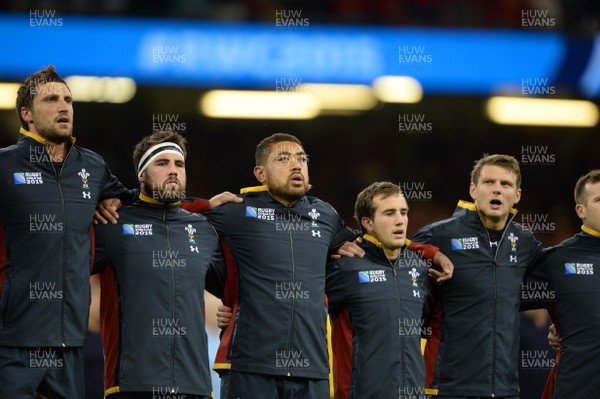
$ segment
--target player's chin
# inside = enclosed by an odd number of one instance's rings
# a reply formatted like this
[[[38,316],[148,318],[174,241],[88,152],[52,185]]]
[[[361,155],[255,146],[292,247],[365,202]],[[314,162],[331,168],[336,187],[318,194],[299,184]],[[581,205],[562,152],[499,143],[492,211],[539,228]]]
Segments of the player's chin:
[[[288,188],[288,194],[290,194],[292,196],[298,197],[298,198],[304,195],[308,189],[306,185],[301,185],[303,186],[292,186]]]
[[[388,242],[387,247],[392,250],[396,250],[401,248],[404,246],[405,240],[404,238],[400,239],[401,238],[397,238],[391,237]]]

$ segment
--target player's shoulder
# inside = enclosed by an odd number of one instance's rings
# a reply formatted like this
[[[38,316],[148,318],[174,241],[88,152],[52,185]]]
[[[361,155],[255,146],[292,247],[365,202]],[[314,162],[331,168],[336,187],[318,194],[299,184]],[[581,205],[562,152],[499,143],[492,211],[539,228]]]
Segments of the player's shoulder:
[[[554,246],[549,248],[554,252],[578,251],[582,251],[588,249],[592,249],[598,251],[600,251],[597,245],[597,239],[590,240],[590,236],[586,236],[584,233],[580,232],[564,240],[558,244]]]
[[[185,209],[179,208],[179,211],[180,221],[185,222],[195,223],[197,222],[210,224],[207,218],[203,215],[198,213],[194,213],[189,211]]]
[[[7,147],[0,148],[0,162],[4,162],[8,161],[17,154],[19,149],[19,145],[18,144],[14,144]]]
[[[97,166],[104,166],[105,162],[102,156],[95,152],[86,148],[84,148],[78,145],[74,144],[72,148],[72,151],[76,151],[83,159],[84,157],[86,161],[90,161],[92,162]]]
[[[424,231],[431,230],[439,231],[455,229],[457,228],[461,228],[462,224],[459,218],[453,216],[453,217],[448,218],[433,222],[424,226],[420,230]]]
[[[344,273],[354,272],[358,270],[364,270],[379,269],[383,266],[385,266],[384,261],[371,253],[367,250],[366,254],[362,257],[354,256],[353,257],[343,256],[339,259],[335,261],[342,269]]]
[[[310,207],[320,208],[337,216],[337,212],[333,206],[329,203],[317,197],[313,196],[305,196],[303,197],[305,206]]]
[[[507,235],[513,234],[518,234],[519,239],[524,239],[528,241],[534,242],[538,240],[535,237],[533,232],[522,224],[514,221],[510,222],[511,229],[507,231]]]

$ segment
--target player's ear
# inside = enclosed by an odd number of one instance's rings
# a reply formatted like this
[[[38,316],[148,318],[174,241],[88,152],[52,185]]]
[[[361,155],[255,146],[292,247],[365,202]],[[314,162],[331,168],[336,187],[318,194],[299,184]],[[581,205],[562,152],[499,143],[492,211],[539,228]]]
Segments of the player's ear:
[[[265,184],[266,180],[266,174],[264,168],[264,166],[257,165],[256,167],[255,165],[253,172],[256,178],[260,183]]]
[[[584,220],[586,216],[586,209],[584,205],[582,204],[576,204],[575,210],[576,210],[577,215],[580,219]]]
[[[368,234],[371,234],[373,230],[372,225],[372,219],[371,219],[367,217],[362,217],[361,219],[361,223],[362,227],[366,230]]]
[[[515,204],[518,204],[519,200],[520,202],[521,194],[521,188],[518,188],[516,191],[516,197]]]
[[[471,181],[469,188],[469,192],[472,199],[475,200],[476,198],[475,191],[476,193],[476,185],[472,182]]]
[[[33,120],[32,111],[30,108],[25,107],[21,107],[20,112],[20,114],[24,121],[28,123],[32,123]]]

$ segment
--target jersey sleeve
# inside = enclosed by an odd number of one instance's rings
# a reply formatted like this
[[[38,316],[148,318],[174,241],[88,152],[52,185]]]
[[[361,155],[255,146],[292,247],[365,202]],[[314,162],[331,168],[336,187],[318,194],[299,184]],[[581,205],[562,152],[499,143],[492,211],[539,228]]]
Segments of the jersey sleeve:
[[[213,254],[212,259],[207,272],[206,277],[205,289],[217,298],[221,298],[223,297],[226,279],[226,264],[220,247],[215,250]]]
[[[345,304],[345,285],[341,262],[339,261],[335,261],[328,264],[326,270],[326,293],[329,313],[334,314],[338,313]]]
[[[433,261],[433,259],[439,251],[438,247],[430,244],[426,244],[420,243],[413,241],[412,240],[408,246],[408,249],[415,252],[421,256],[425,259]]]
[[[424,226],[424,227],[420,229],[412,239],[412,243],[427,244],[432,244],[434,243],[434,239],[433,228],[430,226]],[[426,259],[431,259],[427,257],[423,255]]]
[[[107,246],[106,231],[110,226],[98,224],[94,226],[92,234],[93,240],[93,248],[92,265],[91,274],[97,274],[102,273],[106,266],[110,261],[107,250]]]
[[[102,188],[99,200],[103,200],[109,198],[117,198],[121,200],[125,205],[129,205],[133,203],[137,198],[139,194],[139,190],[132,190],[128,189],[119,181],[117,177],[112,174],[105,163],[102,160],[105,170],[105,177]]]
[[[210,204],[208,200],[194,197],[187,197],[182,202],[180,206],[181,208],[193,213],[200,213],[207,218],[210,223],[215,229],[219,236],[223,236],[225,228],[227,215],[231,209],[232,203],[226,203],[212,209],[210,208]]]
[[[429,276],[425,276],[421,282],[421,286],[423,291],[425,295],[423,306],[423,311],[422,316],[424,321],[424,325],[427,325],[433,310],[434,303],[433,296],[436,295],[435,291],[437,287]],[[427,339],[427,336],[421,337]]]
[[[225,237],[226,228],[229,223],[227,223],[230,213],[234,208],[232,208],[238,204],[227,203],[212,209],[208,212],[204,213],[204,215],[209,221],[215,229],[220,237]]]
[[[193,213],[200,213],[202,214],[208,212],[210,209],[210,205],[209,201],[204,199],[192,197],[187,197],[182,201],[180,206],[181,208]]]
[[[521,301],[520,310],[525,310],[545,308],[549,308],[553,301],[554,295],[549,282],[549,272],[553,262],[553,249],[549,248],[535,255],[535,261],[529,264],[522,284],[521,295]]]
[[[533,269],[538,269],[539,265],[546,261],[542,260],[548,257],[550,251],[545,251],[543,246],[540,241],[533,237],[532,238],[533,243],[532,248],[529,252],[530,256],[529,256],[527,273],[533,273]]]
[[[333,254],[346,242],[355,240],[356,238],[360,236],[360,233],[351,229],[352,228],[347,227],[341,218],[338,217],[339,225],[332,238],[329,249],[329,255]]]

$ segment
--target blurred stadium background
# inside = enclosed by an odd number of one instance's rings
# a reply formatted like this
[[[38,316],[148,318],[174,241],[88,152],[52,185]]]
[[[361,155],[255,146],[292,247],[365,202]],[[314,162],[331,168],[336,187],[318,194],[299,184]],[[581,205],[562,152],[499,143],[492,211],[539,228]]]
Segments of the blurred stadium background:
[[[181,132],[189,139],[188,194],[207,198],[224,190],[235,191],[256,183],[252,174],[254,147],[261,138],[278,131],[298,135],[310,155],[311,193],[330,202],[351,226],[355,194],[373,181],[388,180],[401,184],[411,204],[409,236],[425,224],[450,216],[458,199],[468,199],[469,174],[473,161],[485,153],[509,153],[522,161],[523,195],[516,220],[531,228],[545,245],[554,245],[579,230],[572,194],[575,180],[590,169],[599,168],[600,28],[600,3],[593,0],[439,0],[214,1],[210,0],[29,0],[0,2],[0,147],[15,143],[19,126],[14,107],[18,81],[49,64],[54,64],[74,92],[75,134],[79,144],[102,154],[115,174],[129,187],[137,185],[131,161],[131,149],[138,139],[154,130],[167,129]],[[522,399],[538,397],[553,356],[545,342],[546,318],[538,313],[523,318],[522,354],[549,360],[536,365],[522,361]],[[97,389],[88,389],[90,397],[101,397]],[[214,311],[208,310],[210,324]]]

